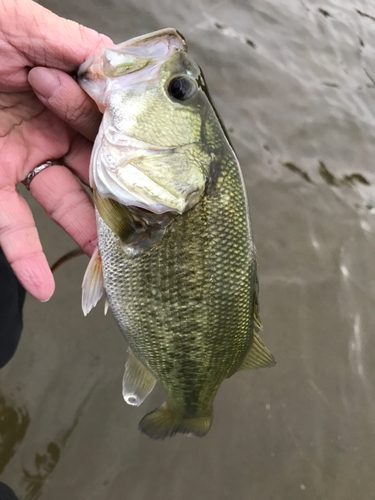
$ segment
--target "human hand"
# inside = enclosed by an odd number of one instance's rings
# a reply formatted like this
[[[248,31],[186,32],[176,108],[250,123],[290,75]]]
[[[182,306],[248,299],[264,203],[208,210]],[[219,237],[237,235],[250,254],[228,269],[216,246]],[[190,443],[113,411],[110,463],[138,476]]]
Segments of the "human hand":
[[[59,17],[30,0],[0,0],[0,244],[17,277],[26,290],[39,300],[44,301],[50,298],[54,290],[54,280],[40,242],[31,211],[15,187],[36,167],[48,159],[64,158],[64,163],[69,169],[62,166],[54,166],[37,175],[30,185],[30,192],[45,210],[47,214],[65,230],[87,254],[91,255],[96,245],[96,228],[94,210],[91,200],[75,176],[87,185],[89,160],[94,139],[102,117],[95,104],[67,73],[71,73],[92,54],[104,46],[113,45],[110,39],[78,24]]]

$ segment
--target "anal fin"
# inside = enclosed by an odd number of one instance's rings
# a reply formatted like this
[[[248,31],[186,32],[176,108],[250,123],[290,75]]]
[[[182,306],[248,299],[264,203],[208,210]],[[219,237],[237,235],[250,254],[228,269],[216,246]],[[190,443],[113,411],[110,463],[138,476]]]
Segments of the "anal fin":
[[[100,299],[104,291],[104,283],[102,267],[102,263],[98,247],[96,247],[93,253],[85,273],[82,284],[82,309],[85,316],[87,315]]]
[[[264,344],[258,334],[254,332],[253,342],[249,351],[240,367],[238,371],[266,367],[270,367],[275,366],[276,362],[273,356]]]
[[[144,366],[129,349],[130,354],[125,366],[125,374],[124,372],[122,391],[125,402],[133,406],[139,406],[152,391],[156,383],[156,378]]]
[[[276,362],[273,356],[267,348],[257,333],[258,331],[262,330],[262,326],[259,315],[259,302],[258,298],[259,288],[258,276],[256,274],[255,288],[253,298],[253,308],[252,312],[253,316],[253,342],[247,354],[238,371],[274,366]]]

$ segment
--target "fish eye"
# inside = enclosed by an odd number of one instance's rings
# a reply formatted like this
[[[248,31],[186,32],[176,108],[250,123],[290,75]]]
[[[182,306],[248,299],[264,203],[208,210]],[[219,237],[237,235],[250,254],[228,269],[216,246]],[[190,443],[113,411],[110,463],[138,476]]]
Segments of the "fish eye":
[[[168,86],[168,94],[175,99],[180,101],[184,101],[188,99],[194,95],[197,89],[196,82],[190,78],[185,76],[180,76],[171,80]]]

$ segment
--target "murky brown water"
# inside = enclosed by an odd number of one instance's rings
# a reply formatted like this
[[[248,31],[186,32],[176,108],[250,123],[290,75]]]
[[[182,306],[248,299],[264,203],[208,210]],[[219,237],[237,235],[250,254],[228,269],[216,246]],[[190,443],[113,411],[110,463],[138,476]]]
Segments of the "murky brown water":
[[[238,374],[223,384],[215,403],[215,420],[209,435],[202,440],[179,437],[156,443],[138,434],[137,423],[147,410],[156,408],[164,398],[158,388],[139,409],[129,407],[122,401],[121,382],[127,347],[112,319],[103,316],[101,306],[84,319],[80,309],[80,287],[87,259],[73,261],[57,273],[57,292],[47,305],[27,299],[23,337],[17,355],[0,374],[0,480],[10,484],[22,500],[118,500],[122,499],[205,500],[272,500],[287,499],[366,500],[375,498],[375,193],[375,4],[369,0],[257,0],[172,2],[167,0],[95,0],[82,2],[47,0],[40,2],[57,13],[93,27],[111,36],[117,42],[166,26],[173,26],[185,34],[192,54],[204,70],[212,96],[228,128],[245,173],[260,264],[261,308],[265,342],[278,360],[276,368]],[[42,210],[31,200],[46,253],[51,262],[75,245],[42,214]]]

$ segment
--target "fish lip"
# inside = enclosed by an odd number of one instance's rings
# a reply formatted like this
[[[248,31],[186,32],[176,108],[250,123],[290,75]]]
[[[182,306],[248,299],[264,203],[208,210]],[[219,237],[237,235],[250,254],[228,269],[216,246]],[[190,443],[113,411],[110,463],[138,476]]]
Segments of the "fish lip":
[[[102,48],[100,52],[95,53],[79,66],[74,73],[76,81],[81,85],[84,90],[90,94],[89,90],[85,81],[104,81],[111,80],[128,76],[134,73],[142,72],[143,67],[127,74],[120,76],[108,76],[103,65],[106,57],[106,50],[111,51],[115,54],[133,56],[136,58],[150,58],[150,63],[145,64],[145,67],[150,66],[158,66],[171,56],[173,52],[178,51],[188,52],[188,47],[185,39],[178,31],[173,28],[165,28],[160,30],[149,33],[139,36],[118,44]],[[163,41],[166,41],[167,47],[166,53],[159,54],[157,48],[153,53],[151,41],[155,47]]]
[[[77,67],[75,73],[76,79],[79,83],[79,81],[83,76],[86,72],[92,63],[94,58],[94,55],[93,55],[89,58],[79,66]]]
[[[169,39],[169,46],[172,39],[177,40],[180,44],[180,50],[187,52],[188,49],[186,41],[183,35],[179,31],[174,28],[168,27],[170,28],[165,28],[149,33],[132,38],[126,41],[114,46],[115,47],[127,48],[130,47],[138,47],[144,45],[144,43],[152,39],[160,39],[164,38]]]

